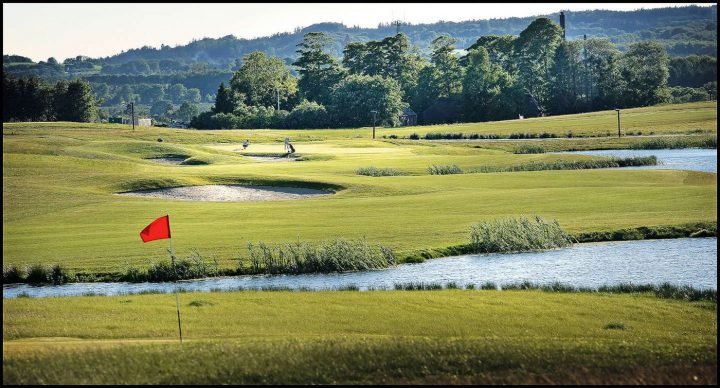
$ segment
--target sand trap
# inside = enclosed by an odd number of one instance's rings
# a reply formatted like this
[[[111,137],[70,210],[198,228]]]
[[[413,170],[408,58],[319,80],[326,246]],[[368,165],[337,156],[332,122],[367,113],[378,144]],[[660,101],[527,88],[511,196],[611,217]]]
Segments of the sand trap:
[[[266,162],[290,162],[295,161],[299,158],[297,157],[292,156],[288,158],[287,156],[280,157],[268,156],[244,156],[253,160],[254,160]]]
[[[173,165],[181,165],[185,159],[186,158],[180,157],[163,157],[159,158],[147,158],[146,160],[152,161],[160,164]]]
[[[118,195],[147,197],[191,201],[229,201],[234,202],[257,201],[287,200],[308,198],[333,194],[333,192],[313,189],[288,187],[256,186],[218,185],[205,185],[201,186],[191,186],[160,189],[144,190],[122,193],[118,193]]]

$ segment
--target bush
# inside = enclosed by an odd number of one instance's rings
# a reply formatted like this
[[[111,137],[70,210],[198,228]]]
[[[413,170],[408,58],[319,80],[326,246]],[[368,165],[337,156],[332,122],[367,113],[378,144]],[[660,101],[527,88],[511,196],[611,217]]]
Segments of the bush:
[[[559,248],[572,245],[571,236],[564,231],[555,220],[548,222],[536,215],[531,219],[524,216],[517,218],[507,218],[482,222],[470,228],[470,246],[473,253],[520,252]]]
[[[409,139],[412,140],[419,140],[420,138],[420,136],[416,133],[411,133],[413,134],[409,135]]]

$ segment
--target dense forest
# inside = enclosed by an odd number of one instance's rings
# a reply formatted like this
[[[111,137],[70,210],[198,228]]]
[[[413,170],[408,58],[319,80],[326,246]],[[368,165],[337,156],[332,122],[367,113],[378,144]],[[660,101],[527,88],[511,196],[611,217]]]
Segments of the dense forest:
[[[555,38],[542,42],[549,47],[533,47],[528,30],[536,20],[556,21],[558,17],[496,19],[414,25],[381,25],[373,29],[349,27],[335,23],[324,23],[269,37],[246,40],[229,36],[217,39],[202,39],[183,46],[133,49],[107,58],[74,57],[59,63],[53,58],[35,63],[31,59],[17,55],[3,55],[3,73],[15,78],[38,76],[49,85],[60,80],[82,79],[90,83],[100,118],[120,113],[128,102],[135,102],[141,115],[151,115],[160,121],[178,118],[177,112],[183,107],[182,121],[189,121],[190,112],[204,112],[205,126],[222,127],[232,124],[240,127],[287,126],[312,116],[309,111],[321,111],[321,123],[332,119],[335,125],[367,125],[367,118],[346,120],[338,116],[338,112],[357,108],[345,105],[338,92],[354,93],[366,87],[389,91],[391,96],[386,102],[396,116],[397,110],[409,107],[417,111],[420,123],[438,121],[474,121],[505,118],[528,112],[529,106],[542,114],[558,114],[606,108],[611,105],[626,106],[663,102],[681,102],[713,98],[717,77],[717,7],[691,6],[627,12],[607,11],[566,12],[566,41],[558,38],[558,23],[545,23]],[[597,78],[597,74],[607,71],[616,89],[632,87],[633,79],[645,74],[633,70],[632,58],[647,56],[658,55],[660,76],[665,77],[658,90],[659,96],[631,99],[628,92],[612,101],[598,102],[599,85],[608,81]],[[281,85],[262,97],[255,97],[249,69],[272,66]],[[216,102],[220,97],[218,87],[222,83],[226,92],[232,91],[237,117],[256,117],[248,122],[227,120],[224,124],[207,124],[208,117],[219,114],[235,114],[230,111],[218,111]],[[493,88],[514,96],[511,109],[508,100],[502,102],[507,117],[495,117],[490,113],[496,106],[475,109],[496,97],[482,94]],[[422,113],[433,106],[451,112],[443,119],[427,120]],[[541,50],[542,64],[540,73],[528,56],[528,50]],[[313,66],[332,70],[319,85],[313,77]],[[560,92],[556,85],[570,82],[574,90]],[[268,117],[291,115],[296,107],[303,111],[286,120]],[[398,120],[386,118],[385,125],[396,125]]]

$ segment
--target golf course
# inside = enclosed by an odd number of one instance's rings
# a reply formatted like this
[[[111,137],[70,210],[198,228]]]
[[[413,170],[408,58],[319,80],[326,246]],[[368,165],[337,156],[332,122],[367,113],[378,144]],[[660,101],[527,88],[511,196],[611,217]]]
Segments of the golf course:
[[[621,137],[617,138],[617,113],[610,111],[483,123],[387,128],[374,128],[298,130],[195,130],[94,123],[36,122],[3,123],[3,267],[23,271],[35,266],[60,266],[71,282],[119,280],[130,271],[143,271],[168,258],[168,240],[143,243],[138,233],[156,218],[169,214],[174,250],[179,259],[194,257],[217,264],[222,274],[232,274],[246,263],[251,244],[318,243],[335,239],[362,240],[392,250],[396,265],[435,259],[471,243],[471,229],[480,222],[534,215],[553,221],[576,241],[588,236],[638,235],[617,231],[682,231],[682,237],[717,236],[717,173],[676,169],[608,168],[650,162],[554,152],[601,149],[652,149],[682,143],[682,148],[717,148],[717,101],[626,109],[621,112]],[[153,383],[157,384],[274,383],[592,383],[717,384],[717,301],[657,297],[651,292],[555,292],[536,290],[447,289],[428,291],[260,291],[180,293],[184,342],[178,343],[174,296],[162,294],[3,299],[3,384],[62,384]],[[430,134],[460,134],[465,138],[428,140]],[[284,140],[289,137],[297,153],[285,157]],[[176,190],[206,185],[205,191],[188,193]],[[213,186],[225,191],[211,198]]]

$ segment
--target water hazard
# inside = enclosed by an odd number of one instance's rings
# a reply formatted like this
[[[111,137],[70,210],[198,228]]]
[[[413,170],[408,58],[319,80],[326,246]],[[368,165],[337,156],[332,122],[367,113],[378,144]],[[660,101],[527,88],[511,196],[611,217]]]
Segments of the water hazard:
[[[607,150],[596,150],[584,151],[562,152],[565,153],[625,158],[628,157],[641,157],[655,155],[658,160],[658,165],[652,166],[624,167],[623,169],[666,169],[689,170],[717,173],[717,149],[704,149],[688,148],[685,149],[634,150],[629,149]]]
[[[576,287],[596,287],[628,282],[636,284],[660,284],[664,282],[707,289],[717,289],[717,238],[689,238],[685,239],[651,240],[581,244],[563,249],[532,253],[476,255],[465,255],[432,260],[417,264],[405,264],[389,269],[350,273],[222,277],[169,283],[75,283],[59,286],[8,285],[3,287],[3,298],[14,298],[20,295],[35,297],[75,296],[91,293],[102,295],[115,295],[137,293],[154,290],[170,292],[177,288],[189,291],[203,291],[243,289],[260,289],[266,287],[286,287],[292,289],[331,290],[354,285],[361,290],[374,289],[392,289],[396,283],[420,282],[445,284],[453,282],[462,287],[468,284],[480,285],[486,282],[493,282],[499,285],[527,281],[544,284],[556,281]]]

